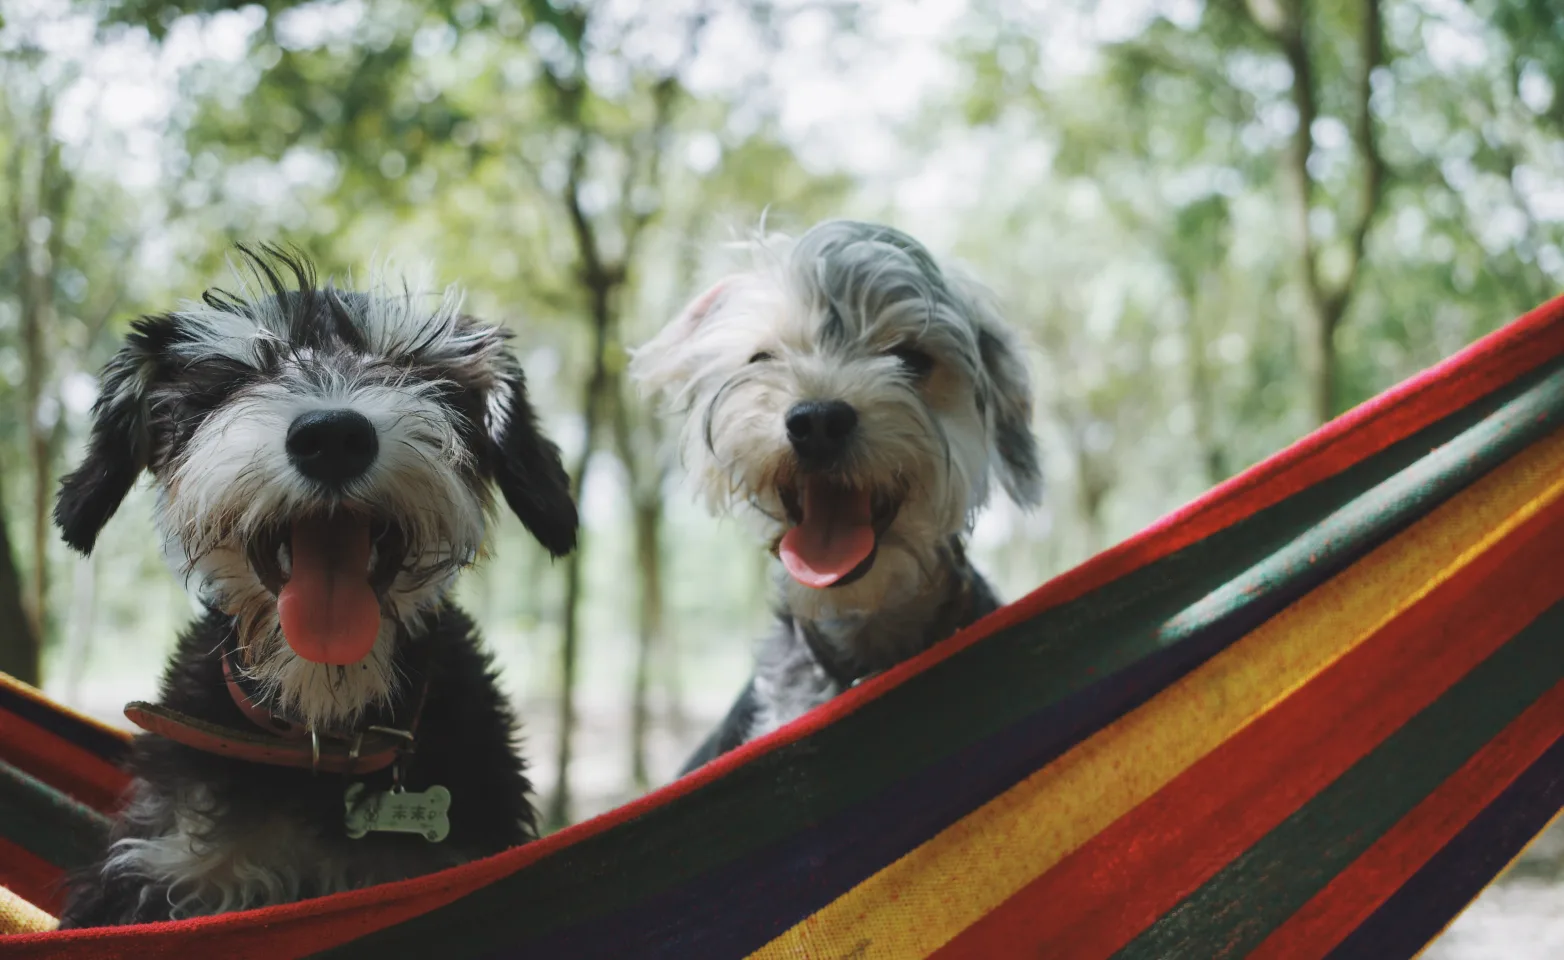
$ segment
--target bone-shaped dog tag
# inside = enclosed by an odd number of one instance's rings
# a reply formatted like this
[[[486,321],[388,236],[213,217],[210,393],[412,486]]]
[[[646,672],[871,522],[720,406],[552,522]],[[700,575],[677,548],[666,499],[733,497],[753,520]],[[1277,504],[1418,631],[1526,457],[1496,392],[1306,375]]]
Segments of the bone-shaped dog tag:
[[[440,842],[448,835],[450,827],[448,813],[451,797],[447,787],[436,785],[424,791],[368,791],[363,783],[353,783],[346,789],[344,796],[346,811],[344,823],[348,837],[358,839],[370,832],[389,832],[422,834],[429,842]]]

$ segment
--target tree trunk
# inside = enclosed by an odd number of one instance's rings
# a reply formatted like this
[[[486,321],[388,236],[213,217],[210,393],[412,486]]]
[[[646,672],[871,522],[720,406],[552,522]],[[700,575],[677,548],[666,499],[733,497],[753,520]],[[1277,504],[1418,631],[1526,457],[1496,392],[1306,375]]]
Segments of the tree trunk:
[[[588,538],[584,522],[576,548],[566,559],[566,584],[561,613],[562,630],[560,664],[555,786],[544,817],[545,829],[559,829],[571,823],[571,799],[569,775],[576,718],[575,705],[579,639],[579,607],[583,592],[584,560]],[[571,475],[573,500],[580,504],[601,418],[602,403],[614,381],[606,366],[612,316],[609,299],[610,291],[606,287],[593,290],[594,339],[592,369],[582,396],[584,423],[583,445]]]
[[[639,582],[638,647],[632,694],[631,753],[632,779],[638,790],[647,788],[651,781],[647,759],[647,743],[650,725],[649,693],[654,661],[662,659],[663,619],[664,613],[660,534],[663,511],[661,496],[642,496],[634,504],[634,516],[637,574]]]
[[[30,471],[29,552],[32,564],[28,608],[33,633],[40,638],[46,634],[46,619],[48,607],[49,481],[48,442],[40,422],[43,386],[42,322],[36,302],[27,296],[23,302],[22,333],[25,370],[23,408]],[[32,286],[32,278],[28,276],[22,280],[22,287]]]
[[[1284,6],[1250,2],[1249,8],[1257,23],[1276,39],[1293,75],[1290,95],[1296,114],[1296,125],[1283,164],[1292,196],[1290,217],[1296,241],[1305,295],[1305,309],[1300,319],[1301,364],[1308,383],[1308,402],[1314,423],[1323,424],[1336,414],[1338,367],[1334,336],[1354,292],[1362,264],[1367,236],[1382,200],[1386,169],[1377,144],[1371,106],[1372,72],[1383,63],[1384,54],[1380,0],[1363,0],[1360,47],[1363,62],[1355,92],[1357,110],[1352,140],[1363,175],[1361,202],[1347,237],[1348,262],[1345,278],[1337,285],[1328,285],[1321,272],[1310,224],[1314,182],[1307,165],[1314,146],[1313,125],[1318,116],[1314,64],[1308,45],[1307,5],[1297,0]]]
[[[29,617],[25,611],[23,582],[12,551],[5,520],[3,491],[0,491],[0,671],[36,686],[40,680],[39,661],[39,645]]]
[[[631,693],[630,744],[632,782],[644,790],[651,782],[646,756],[650,722],[650,679],[662,654],[664,599],[662,582],[661,529],[663,514],[662,489],[665,472],[661,466],[660,438],[654,422],[642,425],[643,434],[638,438],[631,416],[631,400],[622,389],[615,392],[613,425],[616,449],[626,472],[632,508],[637,590],[637,653]],[[637,439],[645,440],[644,445],[638,446]]]
[[[1084,536],[1087,557],[1094,556],[1106,546],[1106,531],[1102,513],[1102,506],[1111,485],[1105,469],[1100,466],[1096,455],[1088,451],[1083,443],[1077,447],[1079,475],[1078,501]]]
[[[1308,400],[1312,423],[1322,425],[1335,417],[1336,405],[1337,357],[1334,344],[1336,318],[1331,316],[1326,305],[1309,296],[1306,300],[1303,361],[1309,384]]]
[[[1323,424],[1335,414],[1335,377],[1334,323],[1329,313],[1328,297],[1320,279],[1310,221],[1314,185],[1307,164],[1313,149],[1313,125],[1317,117],[1312,60],[1308,51],[1302,6],[1294,9],[1280,35],[1281,47],[1292,73],[1291,99],[1296,112],[1296,127],[1288,144],[1284,164],[1290,196],[1290,216],[1304,292],[1304,309],[1300,316],[1299,342],[1301,366],[1306,381],[1307,401],[1312,423]]]
[[[81,701],[81,689],[90,657],[96,625],[96,555],[77,558],[74,568],[71,598],[69,628],[65,638],[65,648],[61,659],[64,673],[63,696],[66,704],[79,705]]]
[[[30,551],[32,580],[26,605],[34,636],[41,646],[50,633],[48,548],[52,540],[51,518],[54,455],[64,434],[59,418],[45,427],[42,415],[50,381],[48,333],[58,327],[54,296],[54,277],[63,252],[63,226],[74,183],[61,162],[60,146],[52,137],[53,94],[46,91],[37,103],[30,125],[30,142],[16,145],[8,173],[13,200],[11,212],[17,237],[17,289],[23,366],[23,428],[31,469]]]
[[[47,430],[40,424],[30,431],[29,445],[32,470],[31,533],[32,543],[31,550],[34,560],[32,602],[35,630],[41,648],[54,633],[55,621],[51,614],[49,594],[51,584],[49,551],[54,535],[52,524],[52,507],[54,499],[54,468],[64,437],[64,422],[57,412],[55,421]],[[34,416],[41,414],[42,399]]]
[[[578,661],[579,604],[583,591],[583,562],[586,551],[587,535],[583,522],[576,548],[566,559],[566,583],[561,616],[562,627],[559,675],[559,697],[557,711],[556,782],[545,816],[545,829],[556,830],[569,824],[571,804],[569,769],[572,759],[572,744],[575,726],[575,691]],[[578,505],[595,443],[597,412],[598,379],[595,375],[589,380],[583,399],[585,423],[583,447],[573,472],[573,497]]]
[[[1202,309],[1210,298],[1200,296],[1199,288],[1206,280],[1183,284],[1185,308],[1184,329],[1189,379],[1188,389],[1193,415],[1193,428],[1205,475],[1205,488],[1215,486],[1227,477],[1226,453],[1215,429],[1215,405],[1213,397],[1213,374],[1209,360],[1210,341],[1202,319]]]
[[[36,191],[29,188],[29,166],[24,159],[27,150],[18,149],[12,166],[13,220],[18,239],[16,253],[18,282],[16,288],[19,310],[19,328],[23,368],[21,401],[22,429],[29,468],[28,554],[31,565],[31,579],[25,596],[24,607],[32,636],[41,640],[44,634],[44,618],[47,607],[47,508],[45,499],[47,479],[46,448],[40,421],[45,379],[44,320],[44,292],[40,274],[45,268],[31,238],[32,225],[37,219]],[[45,520],[40,528],[39,513],[41,504]]]

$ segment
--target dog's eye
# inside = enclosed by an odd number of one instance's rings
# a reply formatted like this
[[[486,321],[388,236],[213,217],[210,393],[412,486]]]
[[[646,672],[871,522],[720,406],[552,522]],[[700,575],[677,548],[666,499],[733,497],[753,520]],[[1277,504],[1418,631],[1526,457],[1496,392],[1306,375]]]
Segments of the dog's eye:
[[[927,354],[919,350],[908,347],[900,347],[889,351],[889,355],[895,357],[913,378],[920,379],[928,375],[932,370],[934,363],[933,359]]]
[[[773,355],[768,352],[763,351],[755,353],[748,361],[751,364],[769,361],[774,359]]]

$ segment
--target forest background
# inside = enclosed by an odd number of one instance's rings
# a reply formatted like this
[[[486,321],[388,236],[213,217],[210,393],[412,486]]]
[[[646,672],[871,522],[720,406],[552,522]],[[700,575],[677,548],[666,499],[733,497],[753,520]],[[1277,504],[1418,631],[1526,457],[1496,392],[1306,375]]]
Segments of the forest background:
[[[523,719],[540,804],[553,827],[599,812],[666,781],[737,690],[768,614],[769,560],[739,529],[696,508],[660,421],[624,379],[625,353],[674,314],[758,223],[793,232],[824,216],[847,215],[897,224],[988,280],[1029,340],[1048,484],[1046,505],[1027,515],[1000,499],[977,522],[973,552],[1007,598],[1019,596],[1331,418],[1552,296],[1564,283],[1564,23],[1551,0],[657,0],[329,0],[236,4],[207,0],[0,0],[0,625],[0,667],[113,724],[125,700],[148,696],[189,605],[156,554],[146,489],[134,493],[88,560],[69,554],[47,522],[57,479],[78,457],[98,372],[130,320],[225,281],[233,242],[279,240],[309,252],[327,273],[361,275],[373,257],[434,264],[440,279],[464,284],[472,311],[513,327],[535,399],[573,474],[587,525],[581,551],[554,564],[507,518],[488,563],[462,580],[459,597],[481,622]],[[1434,958],[1564,955],[1564,835],[1548,834],[1435,947]]]

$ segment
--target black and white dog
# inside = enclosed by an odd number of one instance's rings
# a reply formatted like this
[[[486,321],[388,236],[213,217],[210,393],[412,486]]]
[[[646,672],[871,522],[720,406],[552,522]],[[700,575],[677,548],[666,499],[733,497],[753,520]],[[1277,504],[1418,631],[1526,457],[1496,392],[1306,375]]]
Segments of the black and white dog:
[[[498,852],[535,836],[523,765],[513,748],[517,726],[470,620],[446,599],[456,574],[479,556],[492,513],[491,483],[542,545],[557,557],[575,547],[578,520],[558,451],[540,432],[505,331],[463,315],[455,289],[428,298],[405,285],[370,284],[364,293],[316,286],[313,269],[300,259],[270,248],[247,251],[238,293],[215,291],[168,314],[140,319],[104,373],[84,464],[63,481],[55,517],[67,543],[85,553],[144,469],[155,481],[165,554],[202,599],[206,612],[186,630],[166,671],[158,704],[130,704],[126,714],[148,731],[134,741],[131,790],[103,858],[74,878],[61,926],[80,927],[145,922],[275,904],[413,876]]]
[[[828,220],[796,239],[762,238],[754,242],[755,267],[719,281],[634,355],[632,371],[642,386],[685,417],[680,443],[683,463],[716,513],[739,506],[759,520],[762,536],[783,567],[777,625],[759,648],[754,675],[725,720],[687,763],[685,771],[799,716],[864,678],[909,658],[998,607],[994,593],[967,561],[963,544],[975,514],[989,500],[991,472],[997,472],[1016,503],[1036,504],[1041,484],[1027,370],[1011,335],[980,286],[935,261],[920,243],[889,226]]]

